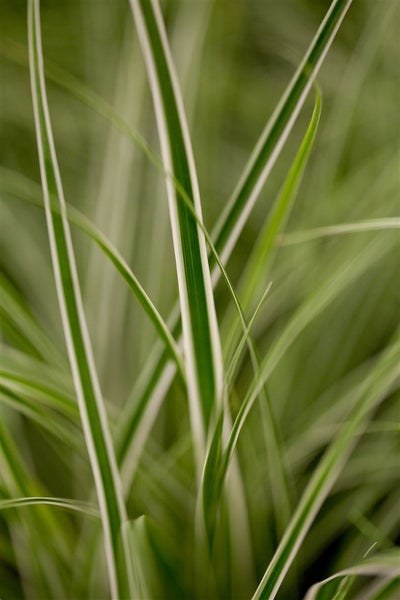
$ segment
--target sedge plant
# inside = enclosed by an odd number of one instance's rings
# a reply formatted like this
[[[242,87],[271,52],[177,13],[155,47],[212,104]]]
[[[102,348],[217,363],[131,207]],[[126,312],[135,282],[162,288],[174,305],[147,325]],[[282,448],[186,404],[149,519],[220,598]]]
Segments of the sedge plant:
[[[398,539],[398,415],[400,342],[398,324],[398,189],[393,65],[399,53],[393,38],[397,4],[335,0],[318,4],[302,1],[227,3],[210,0],[132,0],[95,5],[83,2],[50,5],[39,0],[28,0],[25,12],[6,4],[1,50],[2,69],[16,90],[25,90],[18,105],[6,91],[2,110],[6,140],[0,171],[2,231],[0,409],[0,594],[1,598],[130,600],[149,599],[395,599],[400,591]]]

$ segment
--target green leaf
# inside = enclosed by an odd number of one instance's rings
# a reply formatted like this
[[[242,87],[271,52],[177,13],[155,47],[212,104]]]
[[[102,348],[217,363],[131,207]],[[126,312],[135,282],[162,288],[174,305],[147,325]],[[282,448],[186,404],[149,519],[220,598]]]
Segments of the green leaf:
[[[54,274],[69,358],[79,405],[84,434],[95,482],[100,507],[112,598],[118,598],[125,584],[128,562],[127,552],[122,554],[119,560],[117,554],[122,523],[127,519],[116,462],[103,401],[101,395],[89,340],[83,308],[70,232],[66,214],[65,204],[52,133],[45,89],[38,0],[29,0],[28,5],[28,30],[31,85],[41,174],[46,216]],[[59,214],[51,209],[51,196],[56,197],[60,208]]]
[[[179,290],[190,411],[199,474],[201,470],[208,428],[215,415],[216,407],[222,401],[222,381],[220,344],[205,243],[199,227],[190,210],[180,199],[180,192],[167,179],[167,189]],[[201,203],[189,135],[180,92],[158,3],[139,0],[131,4],[144,56],[154,102],[162,154],[166,168],[180,184],[191,202],[199,220],[201,221]]]

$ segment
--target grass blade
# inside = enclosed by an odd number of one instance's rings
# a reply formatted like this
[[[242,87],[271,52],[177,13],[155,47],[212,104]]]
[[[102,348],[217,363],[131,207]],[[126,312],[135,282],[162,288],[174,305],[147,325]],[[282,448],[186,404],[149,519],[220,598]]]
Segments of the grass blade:
[[[359,222],[347,223],[316,228],[304,231],[289,232],[280,236],[278,241],[280,246],[285,246],[317,240],[326,237],[364,232],[379,231],[396,230],[400,229],[400,218],[394,217],[388,217],[379,219],[367,220]]]
[[[39,496],[35,497],[14,498],[9,500],[0,500],[0,510],[13,509],[28,506],[33,506],[37,505],[42,506],[46,505],[58,507],[70,511],[75,511],[94,518],[100,518],[100,513],[96,508],[87,503],[69,499],[50,497]]]
[[[125,579],[128,571],[127,553],[122,553],[122,560],[118,561],[118,552],[122,524],[126,519],[126,515],[117,468],[105,411],[94,364],[83,311],[74,255],[66,213],[64,197],[55,151],[46,96],[41,42],[39,4],[38,0],[30,0],[28,4],[28,28],[31,83],[43,192],[52,259],[57,291],[70,363],[79,405],[84,434],[94,477],[102,521],[111,592],[114,599],[120,597],[125,588]],[[51,196],[55,195],[60,206],[60,214],[55,213],[51,207]]]
[[[207,432],[209,425],[222,394],[222,382],[220,344],[205,243],[197,223],[190,211],[180,200],[180,193],[167,179],[167,187],[179,290],[188,385],[191,420],[194,435],[199,474],[201,469],[201,458],[204,454]],[[183,188],[201,222],[201,205],[195,168],[183,106],[159,6],[155,1],[132,0],[131,4],[147,69],[154,102],[163,159],[168,171],[172,173]]]
[[[328,587],[328,584],[338,578],[345,578],[349,576],[365,576],[394,577],[399,574],[400,556],[399,549],[394,551],[383,553],[366,559],[354,566],[343,570],[335,574],[312,586],[307,593],[304,600],[317,600],[322,596],[325,587]],[[340,590],[335,595],[334,600],[341,599]]]
[[[310,122],[304,137],[277,199],[259,236],[242,278],[240,290],[240,297],[245,308],[251,305],[254,293],[258,286],[258,282],[262,280],[262,275],[266,268],[277,237],[288,217],[303,177],[316,136],[321,115],[322,103],[321,93],[317,87],[314,107]]]

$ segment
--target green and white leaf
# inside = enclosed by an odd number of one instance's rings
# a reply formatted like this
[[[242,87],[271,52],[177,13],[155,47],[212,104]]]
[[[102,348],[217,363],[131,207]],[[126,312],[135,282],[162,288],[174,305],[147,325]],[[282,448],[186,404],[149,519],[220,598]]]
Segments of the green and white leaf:
[[[46,216],[54,274],[69,358],[82,421],[83,430],[91,464],[100,508],[112,596],[117,599],[125,588],[125,580],[128,569],[127,552],[117,559],[120,532],[123,523],[126,519],[126,512],[103,400],[101,396],[84,314],[69,226],[66,215],[66,209],[51,127],[45,87],[40,24],[39,0],[29,0],[28,5],[28,31],[31,84],[38,149]],[[59,214],[52,210],[51,203],[52,196],[56,196],[60,209]]]

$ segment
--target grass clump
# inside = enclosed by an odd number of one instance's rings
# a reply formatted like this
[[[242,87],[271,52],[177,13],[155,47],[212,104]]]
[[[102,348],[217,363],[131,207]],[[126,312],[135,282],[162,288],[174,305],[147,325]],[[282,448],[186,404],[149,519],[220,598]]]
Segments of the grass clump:
[[[334,0],[324,7],[300,0],[285,0],[272,15],[261,2],[225,3],[145,0],[111,3],[99,11],[90,3],[66,3],[55,8],[29,0],[26,15],[11,5],[4,10],[7,33],[0,47],[2,66],[15,89],[25,90],[19,108],[5,93],[3,117],[9,152],[1,158],[2,228],[0,419],[1,459],[0,538],[0,579],[3,598],[208,598],[257,599],[290,598],[396,598],[399,575],[396,455],[400,348],[396,278],[399,220],[395,196],[398,185],[393,157],[396,141],[392,119],[393,71],[398,48],[392,39],[396,2],[381,4]],[[287,48],[299,56],[293,76]]]

